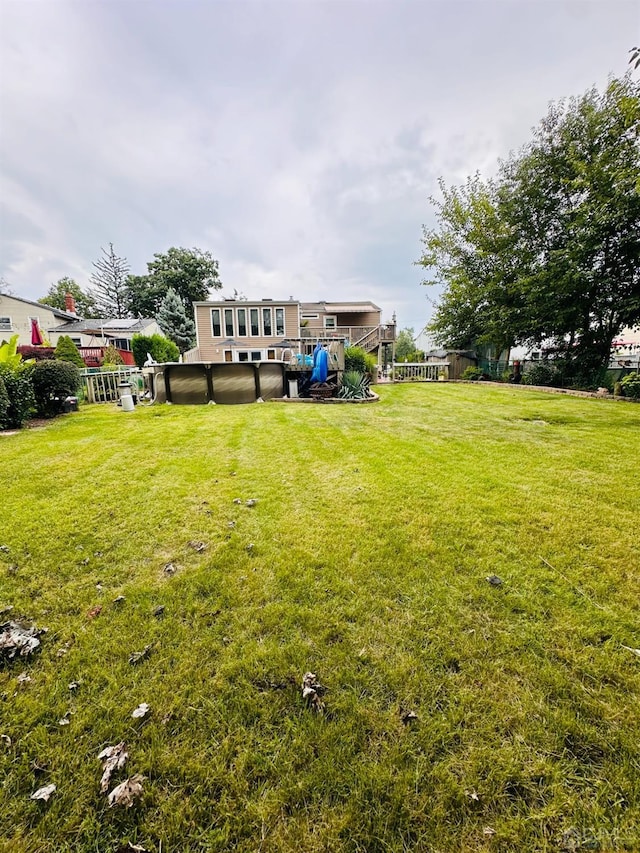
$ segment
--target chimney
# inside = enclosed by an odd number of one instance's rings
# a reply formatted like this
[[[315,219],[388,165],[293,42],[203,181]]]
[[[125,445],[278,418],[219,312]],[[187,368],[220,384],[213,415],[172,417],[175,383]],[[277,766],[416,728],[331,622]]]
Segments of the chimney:
[[[65,293],[65,310],[67,313],[76,314],[76,309],[74,297],[69,293]]]

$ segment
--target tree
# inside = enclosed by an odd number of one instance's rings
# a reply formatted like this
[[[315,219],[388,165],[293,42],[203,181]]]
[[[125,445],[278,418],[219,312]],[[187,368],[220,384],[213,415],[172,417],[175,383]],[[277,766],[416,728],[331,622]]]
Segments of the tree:
[[[444,200],[436,203],[439,228],[423,233],[424,252],[418,263],[436,271],[436,279],[445,283],[445,290],[429,328],[439,343],[460,346],[489,343],[497,352],[513,344],[552,345],[564,361],[568,380],[591,385],[608,363],[612,341],[624,327],[640,322],[640,86],[628,77],[611,80],[603,94],[592,89],[583,96],[553,106],[535,131],[532,140],[519,152],[500,164],[496,179],[486,183],[476,176],[459,189],[442,187]]]
[[[195,323],[186,316],[184,305],[173,288],[169,288],[159,307],[156,319],[163,333],[177,345],[181,353],[192,347],[195,341]]]
[[[149,355],[158,363],[177,362],[179,357],[179,350],[175,343],[162,335],[156,333],[150,336],[145,336],[138,334],[134,334],[132,340],[132,349],[136,365],[140,368],[143,367]]]
[[[220,289],[222,285],[218,272],[218,263],[208,251],[196,249],[174,248],[169,249],[166,253],[156,253],[153,260],[147,264],[148,274],[143,276],[130,276],[127,283],[129,312],[134,316],[155,317],[169,289],[173,289],[182,303],[187,317],[193,319],[194,315],[192,302],[208,300],[211,289]]]
[[[76,309],[76,313],[83,318],[96,318],[98,309],[92,296],[84,292],[74,279],[67,277],[63,277],[54,284],[51,284],[46,296],[38,300],[38,303],[66,311],[65,294],[69,293],[74,298]]]
[[[109,242],[109,250],[101,249],[102,257],[92,264],[95,270],[91,278],[94,288],[90,290],[89,294],[94,300],[99,312],[99,317],[116,318],[128,317],[127,280],[130,269],[126,259],[116,255],[113,248],[113,244]]]
[[[396,362],[407,360],[409,356],[415,352],[414,333],[414,328],[404,328],[398,334],[395,349],[395,356]]]
[[[82,369],[86,366],[76,345],[69,336],[63,335],[58,339],[54,354],[56,359],[72,363]]]

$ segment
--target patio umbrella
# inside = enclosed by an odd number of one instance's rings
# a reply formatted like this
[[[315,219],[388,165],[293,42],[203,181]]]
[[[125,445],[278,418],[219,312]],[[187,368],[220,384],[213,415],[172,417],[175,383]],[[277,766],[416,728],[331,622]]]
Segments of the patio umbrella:
[[[39,326],[37,318],[31,318],[31,344],[34,346],[42,346],[44,341],[42,333]]]

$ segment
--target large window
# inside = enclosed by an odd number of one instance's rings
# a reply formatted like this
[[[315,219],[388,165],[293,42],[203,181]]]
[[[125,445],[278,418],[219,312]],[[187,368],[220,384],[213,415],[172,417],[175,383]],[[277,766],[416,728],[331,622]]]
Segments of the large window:
[[[271,308],[263,308],[263,332],[264,336],[272,336],[272,319]]]
[[[234,333],[233,314],[233,309],[229,308],[230,309],[224,309],[225,321],[225,335],[230,338],[233,338]]]
[[[246,308],[237,308],[237,315],[238,337],[247,337],[247,331]]]
[[[336,321],[336,317],[331,315],[326,315],[324,318],[324,329],[335,329],[337,324]]]
[[[252,308],[250,311],[250,330],[252,336],[259,336],[260,332],[259,325],[259,310],[256,308]]]
[[[262,351],[251,351],[251,361],[260,361],[262,358]]]
[[[5,317],[0,317],[0,331],[12,331],[12,326],[11,317],[7,316],[3,316]]]
[[[276,335],[280,336],[284,336],[285,332],[284,313],[284,308],[275,308]]]
[[[221,322],[220,309],[211,309],[212,335],[215,337],[221,337]]]

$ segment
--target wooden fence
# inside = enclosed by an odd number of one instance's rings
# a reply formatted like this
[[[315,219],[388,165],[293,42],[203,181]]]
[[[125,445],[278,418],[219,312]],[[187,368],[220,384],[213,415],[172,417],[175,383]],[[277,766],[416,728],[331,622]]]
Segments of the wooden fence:
[[[449,373],[449,362],[441,362],[437,363],[393,363],[392,368],[393,381],[419,381],[423,382],[432,381],[437,381],[441,378],[448,379]]]

